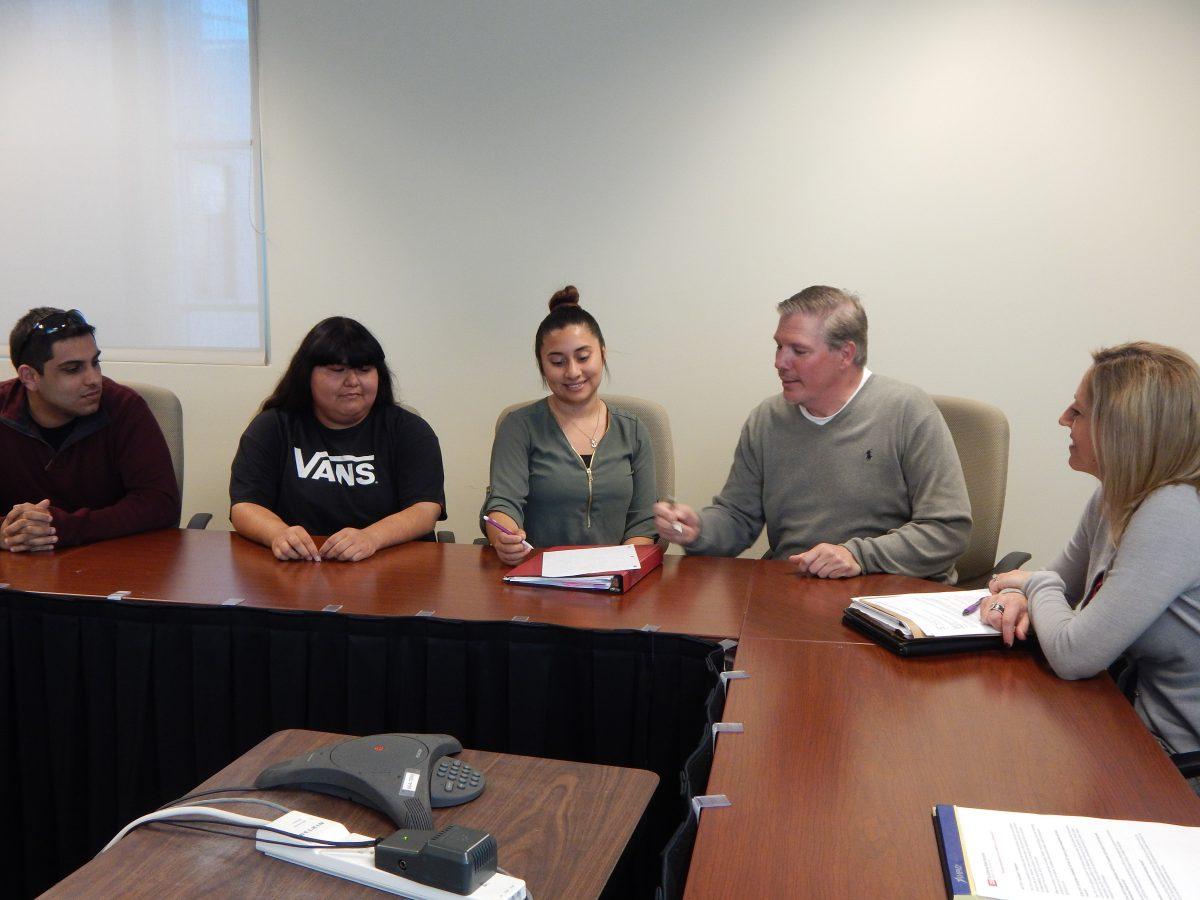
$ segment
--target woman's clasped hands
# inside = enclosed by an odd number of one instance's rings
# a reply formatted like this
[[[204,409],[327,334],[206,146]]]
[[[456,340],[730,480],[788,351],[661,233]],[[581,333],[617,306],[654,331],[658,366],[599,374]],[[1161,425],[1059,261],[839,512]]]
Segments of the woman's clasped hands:
[[[300,560],[314,561],[329,560],[356,562],[372,556],[379,548],[379,543],[367,529],[345,528],[331,535],[319,549],[308,531],[301,526],[295,524],[278,533],[272,540],[270,546],[276,558],[283,561]]]
[[[1015,639],[1027,639],[1030,626],[1028,603],[1024,589],[1031,573],[1019,570],[1014,570],[1006,573],[995,575],[990,579],[988,586],[992,596],[984,599],[980,606],[980,617],[982,621],[1000,631],[1006,646],[1012,646]]]

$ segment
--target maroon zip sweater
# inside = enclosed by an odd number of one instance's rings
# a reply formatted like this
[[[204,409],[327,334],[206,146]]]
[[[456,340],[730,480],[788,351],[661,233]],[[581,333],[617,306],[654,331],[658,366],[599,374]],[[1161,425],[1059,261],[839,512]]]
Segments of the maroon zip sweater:
[[[145,401],[134,391],[104,377],[99,411],[76,419],[74,428],[57,452],[43,440],[29,413],[25,388],[15,379],[0,383],[0,517],[19,502],[37,503],[49,497],[59,548],[160,528],[178,526],[181,506],[180,496],[166,442]]]

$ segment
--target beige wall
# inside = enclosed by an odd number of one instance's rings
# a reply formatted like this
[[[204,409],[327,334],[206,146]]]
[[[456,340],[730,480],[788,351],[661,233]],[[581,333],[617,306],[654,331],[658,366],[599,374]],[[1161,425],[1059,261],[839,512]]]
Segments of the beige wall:
[[[185,511],[227,512],[228,467],[238,436],[307,327],[330,313],[358,317],[381,337],[407,401],[422,411],[442,438],[451,522],[462,542],[475,535],[495,413],[508,402],[540,394],[529,345],[549,294],[567,281],[577,284],[611,344],[612,391],[657,398],[670,409],[676,438],[679,498],[699,505],[720,488],[743,417],[778,385],[771,366],[774,302],[813,282],[860,291],[871,318],[871,367],[928,389],[991,401],[1006,410],[1015,430],[1003,547],[1028,549],[1045,561],[1066,538],[1093,483],[1066,469],[1066,434],[1054,424],[1095,346],[1140,337],[1170,342],[1200,354],[1200,116],[1200,6],[1192,2],[684,2],[436,2],[261,0],[261,85],[272,352],[268,368],[111,364],[113,377],[161,382],[182,396],[188,433]]]

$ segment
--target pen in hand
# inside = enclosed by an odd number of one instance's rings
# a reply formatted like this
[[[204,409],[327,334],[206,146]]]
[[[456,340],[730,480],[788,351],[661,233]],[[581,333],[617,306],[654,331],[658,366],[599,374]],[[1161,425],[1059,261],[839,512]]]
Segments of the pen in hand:
[[[978,611],[984,598],[982,597],[969,605],[962,611],[962,615],[965,616],[969,615]]]
[[[997,596],[1004,593],[1024,593],[1019,589],[1011,587],[1002,588],[996,595],[989,594],[971,604],[963,610],[962,615],[966,616],[978,611],[983,601],[993,596]]]
[[[501,524],[489,516],[485,515],[482,518],[484,522],[491,525],[501,532],[511,536],[515,536],[515,532]],[[531,551],[535,548],[526,540],[522,540],[522,546]]]
[[[676,501],[673,496],[668,495],[663,498],[671,507],[673,512],[675,507]],[[678,520],[672,523],[675,531],[680,535],[684,534],[682,525]]]

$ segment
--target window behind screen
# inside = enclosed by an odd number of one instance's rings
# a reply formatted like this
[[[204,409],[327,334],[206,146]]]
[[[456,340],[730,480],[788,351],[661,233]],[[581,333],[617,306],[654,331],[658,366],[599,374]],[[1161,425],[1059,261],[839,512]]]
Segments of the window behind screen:
[[[265,359],[263,226],[255,96],[254,2],[239,0],[5,0],[0,5],[0,251],[5,332],[25,309],[42,305],[81,309],[96,327],[107,359],[262,363]]]

